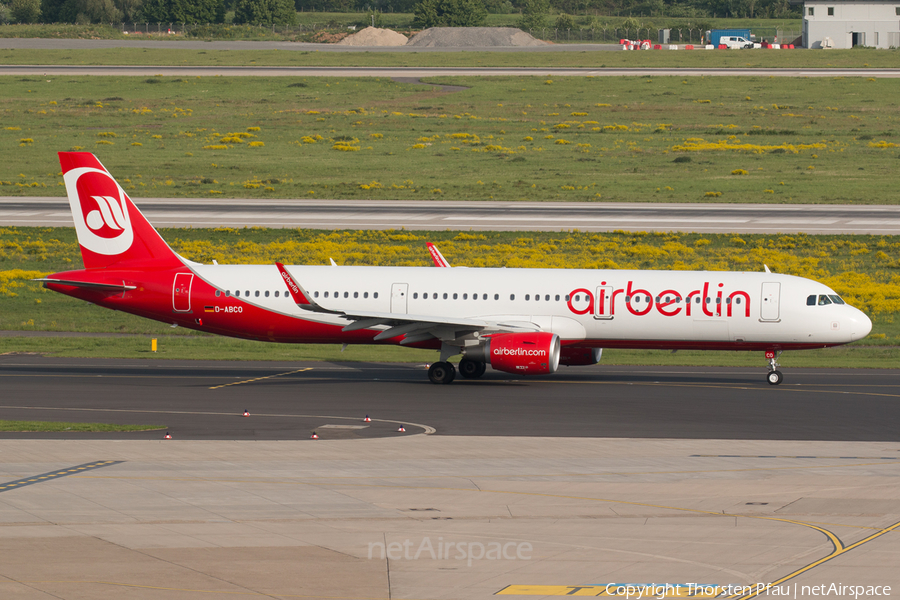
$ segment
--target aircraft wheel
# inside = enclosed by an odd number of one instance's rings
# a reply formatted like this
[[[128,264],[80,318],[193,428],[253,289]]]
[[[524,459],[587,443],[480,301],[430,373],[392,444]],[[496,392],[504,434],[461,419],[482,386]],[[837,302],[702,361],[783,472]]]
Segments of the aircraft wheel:
[[[451,363],[440,361],[432,364],[429,368],[428,375],[431,382],[435,384],[448,384],[452,382],[455,377],[456,370]]]
[[[769,372],[767,376],[767,380],[770,385],[779,385],[783,380],[783,375],[779,370],[775,370]]]
[[[469,359],[463,358],[459,363],[458,368],[459,374],[463,377],[469,379],[474,379],[479,377],[484,374],[486,367],[485,363]]]

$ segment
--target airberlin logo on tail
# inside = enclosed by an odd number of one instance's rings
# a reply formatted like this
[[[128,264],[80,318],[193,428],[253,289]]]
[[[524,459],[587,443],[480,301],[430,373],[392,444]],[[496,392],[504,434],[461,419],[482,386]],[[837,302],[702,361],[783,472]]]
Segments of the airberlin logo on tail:
[[[122,189],[107,172],[95,168],[81,167],[69,171],[63,175],[74,219],[79,243],[83,248],[102,255],[116,255],[127,251],[132,245],[134,234],[130,218],[127,197]]]

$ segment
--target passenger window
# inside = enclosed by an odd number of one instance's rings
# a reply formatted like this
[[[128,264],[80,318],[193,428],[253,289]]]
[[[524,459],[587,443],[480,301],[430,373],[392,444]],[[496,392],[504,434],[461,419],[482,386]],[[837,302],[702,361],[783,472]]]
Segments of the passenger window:
[[[716,305],[721,303],[721,298],[717,297],[715,300]]]
[[[464,293],[463,296],[463,300],[467,300],[468,298],[466,293]]]
[[[626,303],[631,302],[631,300],[632,300],[630,296],[626,296],[625,299]],[[576,301],[578,298],[578,296],[576,296]]]
[[[499,300],[499,294],[495,294],[494,297],[494,301]]]
[[[560,300],[560,295],[556,294],[558,295],[555,295],[555,300],[558,301]]]
[[[216,297],[220,297],[221,292],[220,290],[216,290],[215,295]]]
[[[448,295],[447,293],[443,293],[443,298],[444,300],[448,299]]]
[[[535,301],[540,301],[540,296],[541,295],[537,294],[535,296]]]
[[[819,306],[832,304],[832,303],[828,296],[826,295],[819,295],[818,302]]]
[[[705,303],[708,304],[709,304],[711,300],[710,297],[706,297],[705,299]]]
[[[373,298],[376,299],[378,298],[378,292],[374,292],[373,294]]]
[[[726,298],[725,302],[727,303],[725,304],[731,304],[731,298]]]
[[[510,294],[510,300],[513,301],[515,300],[515,294]]]
[[[438,299],[438,293],[433,293],[432,298],[433,299]]]
[[[701,301],[701,299],[698,295],[695,299],[695,303],[700,303]]]
[[[736,299],[735,297],[735,304],[741,304],[741,297],[737,297]]]
[[[247,292],[246,290],[244,296],[246,297],[250,297],[250,291],[248,290]]]
[[[270,292],[269,291],[265,291],[264,295],[268,298],[270,296]],[[315,292],[315,296],[318,297],[318,292]]]
[[[359,297],[359,293],[358,292],[354,292],[353,298],[357,298]]]
[[[327,298],[329,297],[329,292],[327,291],[324,292],[324,297]]]
[[[546,295],[545,296],[545,301],[550,301],[550,295],[548,294]]]
[[[846,303],[837,295],[829,295],[829,297],[835,304],[842,305]]]
[[[576,294],[575,296],[575,300],[576,302],[580,301],[580,294]],[[630,301],[627,299],[626,297],[626,301]]]
[[[364,298],[368,298],[368,292],[364,292],[363,296]]]
[[[455,300],[459,299],[458,298],[458,293],[453,293],[452,299]]]
[[[319,297],[319,292],[317,291],[314,292],[314,297],[317,298]],[[269,293],[267,292],[265,293],[266,297],[268,297]]]
[[[570,296],[571,295],[567,294],[565,296],[565,301],[568,302],[570,301]]]
[[[274,297],[279,297],[279,291],[276,290],[274,293]]]
[[[525,300],[528,301],[530,300],[530,295],[528,294],[525,295]]]
[[[418,299],[418,293],[414,293],[413,295],[413,299]]]
[[[349,292],[346,292],[345,290],[344,294],[344,298],[348,298],[349,296]]]

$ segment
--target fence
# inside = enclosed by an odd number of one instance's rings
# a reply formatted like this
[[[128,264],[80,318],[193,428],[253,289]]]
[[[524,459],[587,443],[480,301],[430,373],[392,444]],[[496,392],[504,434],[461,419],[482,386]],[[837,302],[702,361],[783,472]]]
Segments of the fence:
[[[138,23],[133,22],[117,24],[118,29],[131,35],[176,35],[189,36],[193,33],[211,37],[228,37],[229,32],[241,32],[240,37],[252,37],[254,32],[263,37],[281,36],[289,38],[307,33],[323,31],[346,32],[348,26],[327,22],[302,24],[304,25],[235,26],[188,23]],[[639,28],[602,28],[588,29],[584,28],[570,29],[547,28],[528,30],[530,34],[536,38],[557,43],[581,43],[618,44],[621,39],[649,39],[655,44],[659,38],[660,29],[641,27]],[[670,28],[669,33],[669,44],[699,44],[705,41],[706,31],[701,29],[681,28]],[[757,30],[752,30],[758,43],[764,39],[774,43],[776,37],[779,42],[791,43],[802,34],[799,30],[792,30],[769,28],[764,28]]]

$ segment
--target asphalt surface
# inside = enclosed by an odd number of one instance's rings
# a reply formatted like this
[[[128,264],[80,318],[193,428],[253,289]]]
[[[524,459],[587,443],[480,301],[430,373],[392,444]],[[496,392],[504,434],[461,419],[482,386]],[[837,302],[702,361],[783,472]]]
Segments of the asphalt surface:
[[[784,369],[785,382],[777,387],[766,384],[762,356],[760,369],[608,366],[562,368],[556,375],[525,379],[491,371],[478,381],[457,380],[449,386],[436,386],[428,382],[425,365],[352,363],[270,363],[46,358],[32,355],[0,355],[0,419],[160,424],[177,439],[221,439],[266,440],[308,439],[315,430],[322,440],[412,435],[432,432],[437,435],[859,441],[900,441],[900,392],[900,370]],[[77,438],[162,439],[164,430],[121,434],[0,434],[2,438]]]
[[[255,226],[278,228],[352,229],[471,230],[517,231],[524,230],[558,231],[563,230],[602,231],[623,230],[753,233],[867,234],[900,235],[900,206],[681,204],[466,202],[313,200],[215,200],[138,198],[134,201],[152,224],[158,227],[232,227]],[[73,226],[71,211],[67,199],[56,197],[0,197],[0,226]]]

